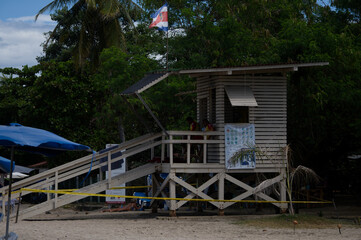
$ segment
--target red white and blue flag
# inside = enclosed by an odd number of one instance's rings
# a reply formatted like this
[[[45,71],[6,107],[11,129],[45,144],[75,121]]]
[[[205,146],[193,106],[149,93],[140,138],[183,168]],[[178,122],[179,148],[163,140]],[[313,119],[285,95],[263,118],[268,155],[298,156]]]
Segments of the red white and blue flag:
[[[168,31],[168,5],[166,2],[158,11],[151,16],[153,19],[152,23],[150,24],[149,28],[156,27],[160,28],[158,29],[164,31]]]

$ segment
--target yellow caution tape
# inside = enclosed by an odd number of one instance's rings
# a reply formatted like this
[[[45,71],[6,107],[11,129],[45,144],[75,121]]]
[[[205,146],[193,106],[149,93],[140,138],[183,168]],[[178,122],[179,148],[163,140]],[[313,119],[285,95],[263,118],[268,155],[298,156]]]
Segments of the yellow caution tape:
[[[149,188],[153,186],[127,186],[125,187],[113,187],[109,189],[134,189],[145,188]]]
[[[13,194],[20,193],[22,190],[23,189],[19,189],[19,190],[11,192],[11,194]]]
[[[24,188],[20,189],[23,191],[36,192],[47,193],[62,194],[67,195],[65,194],[71,195],[100,197],[112,197],[117,198],[144,199],[165,200],[186,201],[212,202],[221,202],[250,203],[290,203],[291,201],[276,201],[254,200],[229,200],[207,199],[196,199],[174,198],[170,198],[152,197],[130,196],[115,195],[109,194],[97,194],[91,193],[73,192],[57,190],[45,190],[33,189]],[[294,203],[304,203],[321,204],[325,204],[334,203],[331,201],[292,201],[293,204]]]
[[[72,192],[77,190],[79,189],[60,189],[57,191],[61,191]]]

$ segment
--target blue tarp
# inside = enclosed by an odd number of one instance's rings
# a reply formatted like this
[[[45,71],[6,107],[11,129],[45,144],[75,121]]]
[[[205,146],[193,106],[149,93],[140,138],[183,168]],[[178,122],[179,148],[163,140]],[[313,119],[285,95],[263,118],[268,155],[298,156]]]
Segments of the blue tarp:
[[[10,160],[0,156],[0,172],[9,173],[10,171],[11,166],[11,162]],[[14,173],[15,164],[13,161],[13,171]]]
[[[11,160],[8,159],[0,156],[0,173],[8,173],[10,172],[10,168]],[[14,161],[13,164],[13,172],[16,172],[23,173],[27,174],[34,170],[33,168],[30,168],[18,165],[15,165]]]
[[[0,146],[11,147],[13,146],[17,149],[38,153],[46,155],[51,155],[60,150],[66,151],[79,150],[89,150],[91,149],[87,146],[72,142],[53,133],[40,129],[23,126],[19,124],[13,123],[8,126],[6,125],[0,125]]]
[[[13,155],[14,149],[22,150],[40,154],[48,155],[54,155],[62,151],[87,150],[92,150],[87,146],[83,145],[70,141],[50,132],[40,129],[23,126],[17,123],[13,123],[8,126],[4,125],[0,125],[0,145],[3,146],[12,148],[12,157],[11,161],[14,162]],[[6,230],[5,234],[4,239],[8,239],[9,233],[10,205],[8,205],[7,213]],[[10,174],[8,201],[9,203],[11,200],[11,184],[12,174]],[[91,168],[87,175],[89,175]]]

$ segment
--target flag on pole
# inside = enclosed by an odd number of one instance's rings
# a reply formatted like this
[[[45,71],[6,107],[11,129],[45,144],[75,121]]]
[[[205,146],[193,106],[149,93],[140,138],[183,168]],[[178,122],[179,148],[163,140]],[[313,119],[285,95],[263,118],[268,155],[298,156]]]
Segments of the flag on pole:
[[[166,2],[156,13],[151,16],[153,19],[152,23],[149,26],[149,28],[156,27],[160,28],[158,29],[164,31],[168,31],[168,5]]]

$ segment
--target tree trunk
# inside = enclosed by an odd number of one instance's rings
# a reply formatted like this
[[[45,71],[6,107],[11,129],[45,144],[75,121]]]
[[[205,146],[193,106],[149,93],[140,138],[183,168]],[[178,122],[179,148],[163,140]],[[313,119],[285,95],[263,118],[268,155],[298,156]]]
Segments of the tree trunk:
[[[118,128],[120,143],[126,142],[125,141],[125,135],[123,125],[122,117],[119,113],[118,124]]]

